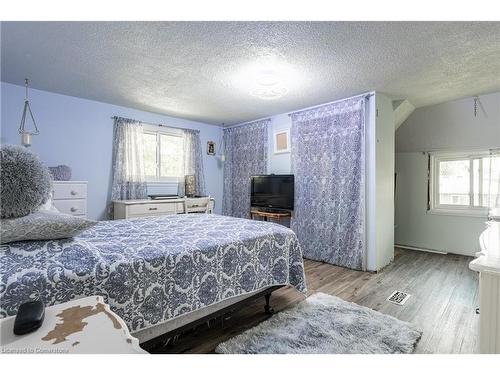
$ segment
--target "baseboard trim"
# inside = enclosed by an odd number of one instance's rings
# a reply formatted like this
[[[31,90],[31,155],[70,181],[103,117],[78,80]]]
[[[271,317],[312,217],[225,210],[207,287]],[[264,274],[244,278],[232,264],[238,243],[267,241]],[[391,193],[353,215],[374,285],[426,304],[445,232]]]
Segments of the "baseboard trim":
[[[424,248],[411,246],[398,244],[396,244],[393,246],[405,249],[420,251],[433,253],[445,255],[446,254],[448,254],[448,252],[437,250]]]

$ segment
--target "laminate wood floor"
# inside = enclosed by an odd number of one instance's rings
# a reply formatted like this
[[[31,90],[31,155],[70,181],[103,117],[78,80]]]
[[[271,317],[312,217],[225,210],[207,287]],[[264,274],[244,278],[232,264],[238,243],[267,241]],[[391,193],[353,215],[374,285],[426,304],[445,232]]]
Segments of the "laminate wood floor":
[[[478,328],[479,317],[474,313],[478,304],[478,280],[477,273],[470,270],[467,265],[472,259],[468,257],[456,255],[444,255],[397,249],[394,262],[378,273],[361,272],[305,259],[305,270],[309,295],[318,292],[330,294],[416,324],[424,333],[417,346],[416,353],[478,353]],[[212,353],[218,344],[258,324],[268,318],[263,309],[265,299],[261,298],[227,318],[214,321],[210,326],[204,325],[183,334],[172,344],[150,351],[154,353]],[[278,312],[306,298],[289,286],[274,292],[271,299],[271,306]],[[411,294],[411,298],[401,307],[385,300],[395,290],[400,290]]]

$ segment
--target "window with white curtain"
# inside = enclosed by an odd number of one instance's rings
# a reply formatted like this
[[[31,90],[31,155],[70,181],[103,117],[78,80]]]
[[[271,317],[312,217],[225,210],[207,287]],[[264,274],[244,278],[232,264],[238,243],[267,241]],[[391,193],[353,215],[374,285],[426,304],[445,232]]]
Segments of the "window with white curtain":
[[[431,154],[431,163],[429,184],[430,212],[435,213],[477,216],[487,216],[491,198],[498,195],[498,188],[499,184],[498,177],[500,173],[500,155],[490,155],[488,151],[483,152],[463,153],[439,153]]]
[[[145,125],[143,133],[144,147],[144,159],[146,179],[148,182],[169,181],[175,181],[184,176],[184,138],[181,132],[171,128],[156,126]]]

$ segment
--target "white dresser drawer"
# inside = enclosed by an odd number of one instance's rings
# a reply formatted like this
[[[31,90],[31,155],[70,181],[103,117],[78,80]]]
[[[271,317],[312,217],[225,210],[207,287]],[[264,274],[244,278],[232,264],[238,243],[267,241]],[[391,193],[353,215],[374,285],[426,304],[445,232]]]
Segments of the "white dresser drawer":
[[[128,216],[142,216],[157,215],[176,214],[177,210],[176,209],[177,204],[174,202],[170,203],[160,203],[152,204],[154,203],[141,204],[137,204],[131,205],[127,208],[128,210]]]
[[[67,183],[53,182],[53,200],[64,199],[85,199],[87,196],[87,183]]]
[[[117,200],[113,201],[113,211],[114,219],[126,219],[142,217],[146,217],[185,213],[185,198],[175,198],[173,199],[166,199],[152,200],[148,199],[126,200]],[[210,200],[208,213],[213,213],[213,200]],[[206,198],[200,198],[203,199],[206,201]]]
[[[73,215],[86,215],[86,199],[68,199],[66,200],[53,200],[53,205],[62,213]]]

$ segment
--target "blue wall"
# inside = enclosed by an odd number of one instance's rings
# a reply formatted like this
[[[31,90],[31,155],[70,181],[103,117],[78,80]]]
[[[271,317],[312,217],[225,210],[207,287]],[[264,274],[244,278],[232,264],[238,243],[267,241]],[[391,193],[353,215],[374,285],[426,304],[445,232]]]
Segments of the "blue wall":
[[[221,137],[221,127],[137,110],[94,101],[37,90],[30,90],[32,109],[40,131],[40,135],[33,137],[33,149],[48,166],[67,164],[72,168],[73,180],[81,180],[88,181],[88,217],[94,219],[105,219],[107,203],[109,203],[111,179],[113,121],[111,117],[116,115],[148,122],[200,130],[204,159],[206,186],[207,193],[216,199],[216,214],[221,212],[223,180],[223,169],[216,157],[206,155],[206,141],[212,140],[218,144]],[[18,128],[24,103],[24,87],[1,82],[1,143],[20,144]]]

